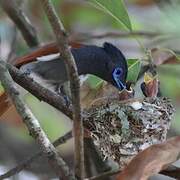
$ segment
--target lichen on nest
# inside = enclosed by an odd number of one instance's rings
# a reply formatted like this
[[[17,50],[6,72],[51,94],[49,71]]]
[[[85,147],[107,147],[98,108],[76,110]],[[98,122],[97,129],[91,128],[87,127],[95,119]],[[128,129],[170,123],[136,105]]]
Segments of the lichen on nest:
[[[170,124],[174,110],[173,106],[168,98],[146,98],[142,100],[136,100],[124,102],[114,100],[95,105],[88,109],[84,111],[85,115],[84,122],[86,128],[91,132],[91,136],[93,140],[95,145],[104,159],[108,158],[113,160],[119,164],[120,168],[122,168],[140,151],[155,143],[160,143],[166,140],[167,132],[170,126]],[[138,104],[136,108],[136,104]]]

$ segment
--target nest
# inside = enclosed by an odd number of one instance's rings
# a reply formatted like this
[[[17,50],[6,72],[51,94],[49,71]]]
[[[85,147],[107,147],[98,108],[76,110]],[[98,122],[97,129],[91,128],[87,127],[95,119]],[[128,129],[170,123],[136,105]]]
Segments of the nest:
[[[143,100],[136,100],[124,102],[118,101],[120,102],[115,101],[115,100],[95,105],[85,111],[85,127],[89,130],[94,143],[101,155],[105,159],[110,159],[118,163],[120,168],[122,168],[129,163],[130,160],[140,151],[144,149],[153,144],[160,143],[166,140],[167,132],[170,126],[170,124],[174,110],[173,106],[168,98],[146,98]]]

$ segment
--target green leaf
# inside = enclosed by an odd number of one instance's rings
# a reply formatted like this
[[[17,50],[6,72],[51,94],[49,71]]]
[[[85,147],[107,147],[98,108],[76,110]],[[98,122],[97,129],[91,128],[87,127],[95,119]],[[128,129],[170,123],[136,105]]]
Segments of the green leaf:
[[[130,20],[126,9],[124,4],[123,0],[89,0],[97,6],[102,10],[110,15],[119,22],[127,28],[127,29],[132,30],[132,28]]]
[[[134,82],[134,83],[136,82],[140,71],[141,65],[141,64],[140,60],[136,59],[128,59],[127,63],[128,61],[128,74],[127,81]]]
[[[89,85],[91,89],[97,89],[102,83],[104,81],[100,78],[94,75],[88,75],[88,79],[86,81],[88,82],[88,86]]]

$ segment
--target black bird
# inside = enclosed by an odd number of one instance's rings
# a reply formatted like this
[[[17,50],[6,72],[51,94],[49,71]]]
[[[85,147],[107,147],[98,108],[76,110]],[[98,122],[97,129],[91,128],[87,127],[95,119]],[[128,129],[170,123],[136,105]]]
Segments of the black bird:
[[[88,74],[92,74],[97,76],[110,83],[116,87],[121,90],[126,88],[126,81],[128,69],[126,59],[120,50],[111,44],[106,42],[102,47],[91,45],[84,46],[80,48],[72,48],[71,51],[74,57],[77,67],[78,73],[79,75]],[[29,63],[25,65],[20,68],[25,72],[34,73],[51,84],[61,84],[68,80],[66,72],[65,65],[59,54],[50,55],[41,57],[36,57],[37,61]]]

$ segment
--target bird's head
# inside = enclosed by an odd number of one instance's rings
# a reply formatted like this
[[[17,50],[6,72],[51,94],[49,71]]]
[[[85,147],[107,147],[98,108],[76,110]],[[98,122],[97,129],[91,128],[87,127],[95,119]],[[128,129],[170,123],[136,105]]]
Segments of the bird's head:
[[[108,54],[109,60],[106,65],[108,69],[108,77],[112,78],[110,79],[111,83],[115,86],[120,90],[126,89],[126,81],[128,70],[127,62],[125,57],[120,50],[111,44],[106,42],[105,44],[104,42],[104,47],[103,47],[107,54]]]

